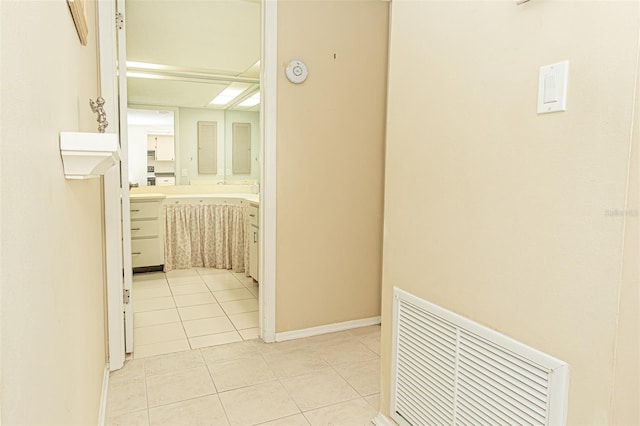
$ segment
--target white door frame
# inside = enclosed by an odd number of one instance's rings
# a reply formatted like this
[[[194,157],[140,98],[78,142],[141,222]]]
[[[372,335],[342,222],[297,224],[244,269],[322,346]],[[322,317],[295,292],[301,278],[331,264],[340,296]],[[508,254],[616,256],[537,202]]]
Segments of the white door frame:
[[[276,201],[276,153],[277,105],[276,101],[278,68],[277,61],[277,0],[261,0],[262,35],[261,40],[262,55],[261,64],[261,134],[262,138],[261,151],[261,174],[259,219],[260,227],[259,269],[260,273],[259,300],[261,338],[266,342],[274,342],[276,331]]]
[[[122,153],[121,171],[122,229],[122,253],[123,259],[124,289],[130,296],[132,292],[132,284],[133,278],[131,244],[130,207],[128,160],[128,98],[126,74],[126,31],[125,0],[116,0],[116,8],[124,17],[121,28],[117,32],[118,81],[119,123],[120,141]],[[133,305],[130,297],[124,307],[125,353],[133,353],[133,335],[134,325]]]
[[[126,128],[126,74],[117,72],[117,64],[123,69],[123,49],[119,49],[115,21],[117,6],[115,0],[98,0],[98,41],[100,80],[100,92],[105,101],[105,108],[109,125],[105,131],[119,134],[122,163],[108,170],[104,177],[104,209],[105,257],[106,281],[109,367],[111,371],[122,368],[126,352],[132,352],[133,323],[131,303],[124,304],[124,290],[131,291],[132,274],[131,263],[130,230],[128,183],[128,152]],[[124,10],[124,4],[118,0],[120,8]],[[125,96],[119,96],[124,88]],[[120,183],[125,186],[124,191]]]
[[[122,267],[122,240],[120,190],[120,163],[106,172],[103,180],[104,186],[104,217],[106,285],[107,289],[107,311],[109,367],[111,371],[121,368],[124,364],[125,350],[125,345],[123,321],[123,303],[122,288],[123,284]],[[100,80],[100,92],[105,101],[104,107],[110,125],[105,130],[109,133],[118,133],[118,122],[116,66],[116,56],[115,3],[109,0],[98,0],[98,40]]]
[[[277,0],[261,0],[262,29],[261,96],[262,100],[261,115],[261,161],[260,258],[261,283],[259,293],[261,338],[266,342],[274,342],[276,331],[276,151],[277,105],[276,101],[277,85]],[[124,365],[125,352],[131,352],[132,347],[125,347],[125,338],[129,333],[125,331],[123,309],[123,286],[131,286],[130,237],[122,234],[129,229],[129,207],[128,190],[120,191],[119,177],[124,177],[123,182],[128,186],[126,126],[122,128],[119,134],[125,135],[122,150],[122,175],[118,175],[113,167],[111,176],[105,176],[105,227],[108,326],[109,344],[109,364],[112,371],[120,368]],[[124,51],[118,49],[117,35],[114,23],[117,9],[124,10],[124,0],[98,0],[99,66],[101,78],[101,95],[106,101],[105,108],[112,124],[107,131],[115,134],[118,130],[118,118],[123,118],[125,126],[127,101],[125,88],[124,96],[119,96],[116,76],[120,74],[121,84],[126,88],[126,72],[117,73],[116,60],[126,63],[126,58],[118,57]],[[111,202],[107,207],[107,195],[111,200],[117,192],[118,199],[126,193],[116,212]],[[118,115],[117,101],[124,117]],[[132,330],[132,320],[126,322]]]

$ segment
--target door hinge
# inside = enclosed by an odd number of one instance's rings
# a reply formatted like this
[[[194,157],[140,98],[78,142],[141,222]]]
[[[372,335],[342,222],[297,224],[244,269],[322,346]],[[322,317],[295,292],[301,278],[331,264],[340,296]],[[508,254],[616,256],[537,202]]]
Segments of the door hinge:
[[[130,302],[130,290],[128,289],[124,289],[123,292],[123,304],[129,304]]]
[[[123,14],[120,12],[116,12],[116,27],[118,30],[122,30],[123,28],[124,21]]]

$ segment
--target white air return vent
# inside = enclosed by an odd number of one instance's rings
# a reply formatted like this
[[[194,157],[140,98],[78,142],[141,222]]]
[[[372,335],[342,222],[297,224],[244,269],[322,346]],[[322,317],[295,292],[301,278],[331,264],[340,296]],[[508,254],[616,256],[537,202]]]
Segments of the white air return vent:
[[[568,389],[568,364],[469,320],[394,287],[394,323],[393,328],[391,417],[401,425],[560,425],[565,424]]]

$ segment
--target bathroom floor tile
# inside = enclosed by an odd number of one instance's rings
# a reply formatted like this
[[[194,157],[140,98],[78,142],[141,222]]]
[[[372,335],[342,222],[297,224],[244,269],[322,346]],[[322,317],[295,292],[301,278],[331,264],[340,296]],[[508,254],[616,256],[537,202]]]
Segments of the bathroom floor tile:
[[[261,341],[255,342],[256,347],[260,350],[263,355],[275,356],[277,354],[282,354],[295,351],[314,352],[315,348],[308,343],[307,339],[295,339],[274,343],[265,343]]]
[[[199,293],[205,293],[209,291],[208,287],[203,283],[195,283],[191,284],[176,285],[171,287],[171,291],[174,296],[181,295]]]
[[[242,336],[243,340],[247,340],[258,339],[260,336],[260,329],[257,327],[253,328],[250,328],[246,329],[238,330],[238,333]]]
[[[230,343],[242,341],[242,338],[237,331],[232,331],[228,332],[220,333],[189,338],[189,342],[192,349],[202,348],[211,346],[220,345],[225,345]]]
[[[257,284],[253,279],[251,276],[246,276],[244,272],[242,273],[233,273],[234,277],[240,281],[245,287],[249,287],[256,286]]]
[[[109,414],[113,416],[141,410],[147,408],[147,397],[145,383],[145,377],[130,378],[122,377],[116,379],[110,380],[109,387],[109,391],[107,397],[107,410]]]
[[[215,303],[213,304],[195,305],[193,306],[179,307],[178,310],[180,316],[183,321],[193,320],[198,319],[216,317],[225,315],[225,313],[219,304]]]
[[[235,330],[231,321],[225,316],[221,316],[219,317],[207,318],[185,321],[182,322],[188,338],[233,331]]]
[[[204,396],[211,395],[216,393],[212,380],[205,366],[174,372],[161,374],[147,377],[147,388],[149,408],[156,407],[171,403]]]
[[[380,401],[380,395],[378,394],[374,394],[376,395],[371,395],[363,398],[377,411],[379,411]]]
[[[188,276],[171,278],[167,278],[170,287],[172,288],[190,284],[202,284],[203,282],[199,275],[192,276]]]
[[[136,359],[150,357],[165,354],[190,350],[189,341],[185,338],[176,340],[162,342],[153,344],[141,345],[134,343],[134,358]]]
[[[174,296],[175,304],[179,307],[199,305],[217,303],[213,296],[210,292],[202,293],[196,293],[192,294],[178,295]]]
[[[295,404],[282,385],[278,381],[274,381],[219,393],[219,397],[232,425],[252,425],[278,419],[300,413]]]
[[[380,333],[372,335],[367,335],[359,338],[360,342],[364,345],[370,350],[379,356],[380,354]]]
[[[149,281],[165,281],[166,283],[166,277],[165,273],[161,272],[152,272],[148,273],[134,274],[132,280],[135,283]]]
[[[137,300],[134,293],[132,300],[135,314],[134,359],[126,362],[122,370],[111,374],[110,387],[125,379],[143,381],[147,386],[131,385],[132,399],[122,402],[125,408],[107,410],[106,424],[177,425],[205,424],[234,425],[264,424],[289,426],[314,424],[367,425],[379,406],[379,346],[380,326],[375,326],[267,345],[259,340],[257,284],[242,274],[224,270],[200,268],[182,271],[172,271],[167,279],[163,273],[133,278],[143,295],[168,289],[170,295]],[[136,406],[135,390],[143,393]]]
[[[237,359],[259,356],[261,353],[257,345],[253,342],[237,342],[239,343],[234,343],[211,347],[201,349],[201,352],[203,357],[208,364]]]
[[[221,302],[220,305],[226,314],[229,315],[241,313],[258,311],[259,309],[258,300],[254,298],[246,299],[229,301]]]
[[[122,425],[135,426],[149,426],[149,420],[148,413],[146,409],[142,410],[118,415],[109,415],[105,420],[105,426],[118,426]]]
[[[217,291],[214,292],[214,296],[219,303],[226,301],[238,300],[245,299],[249,299],[255,296],[245,288],[240,288],[240,289]]]
[[[150,423],[154,425],[229,425],[221,403],[217,395],[207,395],[209,396],[200,397],[149,409],[149,415]]]
[[[214,383],[218,392],[222,392],[230,390],[275,380],[276,377],[264,361],[260,355],[250,357],[207,364],[213,379]]]
[[[236,331],[234,326],[231,331],[140,345],[140,339],[135,339],[134,359],[128,359],[123,369],[110,374],[110,400],[105,424],[176,425],[206,424],[235,425],[264,424],[293,426],[315,424],[366,425],[377,412],[379,403],[379,357],[367,345],[376,345],[379,338],[379,327],[352,330],[277,343],[267,344],[258,339],[241,340],[258,336],[258,327]],[[214,303],[177,308],[178,314],[196,316],[215,313],[220,317],[195,318],[178,323],[139,327],[135,328],[136,338],[140,330],[151,330],[147,336],[163,335],[162,326],[188,323],[192,320],[190,331],[207,328],[207,319],[225,319],[225,328],[234,323],[223,311],[223,305],[230,311],[242,308],[248,302],[244,300],[228,301],[220,305]],[[363,353],[370,358],[350,363],[343,362]],[[238,323],[239,314],[257,315],[257,311],[230,314]]]
[[[258,327],[258,312],[256,311],[254,312],[250,312],[228,315],[229,318],[235,327],[235,328],[239,330]]]
[[[277,352],[262,355],[264,359],[278,377],[289,377],[297,375],[305,374],[329,368],[329,365],[324,361],[320,355],[310,351],[301,349],[281,353]]]
[[[374,359],[378,359],[378,355],[373,352],[357,340],[340,340],[322,347],[321,352],[323,359],[334,367],[357,362]]]
[[[238,280],[234,277],[229,275],[214,275],[210,276],[206,276],[204,279],[208,288],[213,292],[218,291],[230,290],[235,289],[240,289],[244,288],[243,284]]]
[[[255,290],[257,292],[259,289],[258,283],[256,283],[255,281],[251,283],[244,283],[245,288],[246,288],[251,291],[251,290]]]
[[[376,416],[377,412],[362,398],[353,400],[330,406],[306,412],[303,413],[312,426],[341,425],[360,426],[358,425],[367,426],[371,424],[371,420]]]
[[[196,269],[177,269],[175,270],[169,271],[165,273],[166,277],[169,278],[180,278],[197,276],[199,275]]]
[[[131,379],[135,378],[144,377],[145,373],[144,366],[144,360],[131,359],[127,359],[121,369],[109,372],[109,380],[115,380],[121,377]]]
[[[225,269],[209,268],[196,268],[196,270],[200,276],[210,275],[229,274],[229,271]]]
[[[144,370],[147,376],[162,374],[206,366],[203,358],[199,351],[194,351],[186,350],[186,351],[153,357],[145,359]]]
[[[281,380],[283,385],[302,412],[350,400],[359,397],[358,393],[339,375],[332,369],[328,369],[322,371],[295,377],[285,380]]]
[[[133,299],[133,309],[134,313],[141,312],[146,312],[156,310],[167,309],[176,307],[173,297],[163,297],[141,300],[137,300],[134,295]]]
[[[260,423],[260,424],[256,426],[310,426],[303,414],[295,414],[297,415],[281,418],[276,420],[270,421],[264,423]]]
[[[160,288],[164,287],[168,285],[167,279],[161,278],[163,279],[158,279],[142,281],[133,281],[132,285],[132,289],[136,290],[147,289]]]
[[[248,291],[256,298],[259,298],[259,287],[257,286],[249,288],[248,287]]]
[[[337,373],[341,375],[361,396],[367,396],[380,393],[380,359],[374,359],[374,360],[362,362],[361,363],[349,364],[336,368]]]
[[[187,337],[181,323],[177,322],[178,323],[173,323],[134,328],[134,344],[143,345],[181,339]]]
[[[132,292],[132,296],[137,300],[141,300],[154,298],[172,296],[167,283],[163,285],[144,288],[136,288],[134,285]]]
[[[145,312],[134,313],[134,327],[141,327],[164,324],[178,322],[180,322],[180,318],[178,312],[176,308],[160,310]]]

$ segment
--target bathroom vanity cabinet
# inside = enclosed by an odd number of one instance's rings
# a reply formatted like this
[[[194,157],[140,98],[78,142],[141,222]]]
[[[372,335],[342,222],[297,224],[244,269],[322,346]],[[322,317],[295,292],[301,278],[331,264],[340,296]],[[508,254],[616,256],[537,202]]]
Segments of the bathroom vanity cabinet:
[[[159,266],[164,264],[164,245],[162,211],[162,202],[165,196],[154,196],[150,197],[131,199],[130,209],[131,227],[131,236],[132,268]]]

